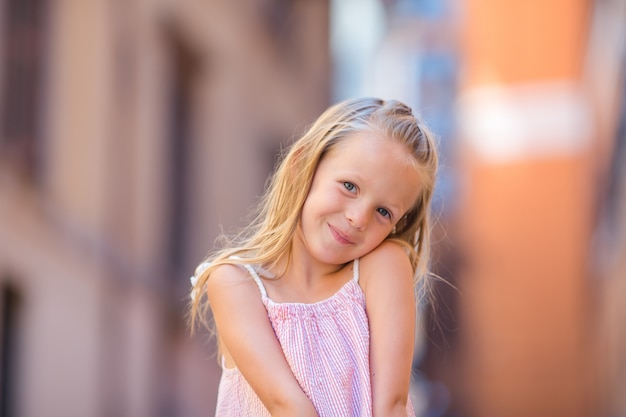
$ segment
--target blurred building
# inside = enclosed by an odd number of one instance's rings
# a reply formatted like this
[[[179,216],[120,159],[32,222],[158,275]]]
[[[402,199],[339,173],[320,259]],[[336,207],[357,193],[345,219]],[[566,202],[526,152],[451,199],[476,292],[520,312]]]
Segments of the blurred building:
[[[56,416],[208,416],[213,412],[219,370],[205,334],[191,340],[184,319],[190,274],[212,245],[221,225],[240,226],[274,165],[277,150],[329,105],[328,1],[288,2],[273,0],[226,1],[110,0],[79,1],[1,0],[0,11],[0,415],[25,417]]]
[[[596,329],[610,322],[615,326],[625,325],[615,315],[597,314],[607,295],[599,281],[592,246],[598,208],[606,193],[607,169],[614,153],[623,95],[624,51],[625,2],[621,1],[552,1],[502,2],[490,0],[470,0],[465,2],[463,61],[465,65],[459,104],[460,145],[457,150],[462,185],[457,220],[457,240],[463,256],[458,278],[460,290],[458,301],[460,330],[457,360],[460,377],[455,383],[458,412],[468,416],[539,416],[552,417],[599,416],[608,391],[623,391],[623,375],[620,386],[599,383],[595,376],[602,359],[597,356],[597,341],[603,344],[609,334],[599,335]],[[624,262],[619,268],[614,262],[612,290],[623,289]]]
[[[626,387],[626,305],[623,300],[626,293],[626,42],[626,1],[616,2],[603,2],[597,9],[595,30],[597,58],[594,62],[594,67],[600,67],[600,73],[614,82],[600,90],[599,102],[603,104],[598,113],[604,121],[602,125],[607,139],[602,148],[597,163],[599,174],[603,179],[603,184],[597,191],[598,198],[591,259],[593,277],[597,287],[595,300],[596,310],[594,333],[594,383],[598,388],[598,416],[609,417],[626,415],[626,398],[624,394]],[[601,54],[607,54],[606,44],[613,45],[615,53],[600,60]],[[595,65],[599,61],[605,65]]]
[[[422,412],[424,416],[511,417],[552,417],[621,416],[626,412],[623,391],[626,386],[626,309],[622,306],[626,280],[624,216],[624,91],[626,67],[626,4],[623,0],[502,2],[495,0],[438,1],[428,0],[381,1],[387,11],[384,29],[368,63],[360,66],[369,81],[358,93],[398,97],[410,103],[439,136],[443,163],[435,209],[444,232],[436,228],[435,270],[454,286],[438,283],[436,313],[426,324],[426,352],[417,360],[418,375],[424,379]]]
[[[432,417],[612,417],[625,415],[626,359],[626,309],[622,300],[626,286],[625,171],[626,1],[368,0],[300,1],[258,0],[201,2],[196,0],[0,0],[0,416],[212,416],[219,372],[207,335],[190,338],[184,320],[189,275],[212,245],[220,227],[241,225],[275,164],[277,150],[336,99],[369,94],[406,100],[439,136],[443,163],[435,208],[441,228],[436,229],[435,271],[456,286],[438,285],[438,317],[428,323],[416,353],[417,415]]]

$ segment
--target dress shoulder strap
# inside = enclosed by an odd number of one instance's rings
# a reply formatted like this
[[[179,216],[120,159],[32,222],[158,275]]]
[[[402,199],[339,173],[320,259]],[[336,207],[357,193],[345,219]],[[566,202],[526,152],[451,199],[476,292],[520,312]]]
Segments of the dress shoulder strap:
[[[210,262],[205,261],[203,262],[197,266],[194,272],[194,276],[196,277],[202,274],[205,270],[209,268],[211,264]]]
[[[267,293],[265,288],[260,277],[257,272],[251,265],[247,264],[242,264],[242,265],[248,272],[254,280],[260,291],[263,298],[267,298]]]
[[[359,279],[359,258],[356,258],[353,262],[353,280],[358,283]]]
[[[254,280],[260,291],[263,298],[268,298],[266,290],[258,273],[251,265],[246,263],[242,263],[241,266],[243,266]],[[229,257],[232,259],[236,259],[241,260],[242,258],[238,256],[233,256]]]

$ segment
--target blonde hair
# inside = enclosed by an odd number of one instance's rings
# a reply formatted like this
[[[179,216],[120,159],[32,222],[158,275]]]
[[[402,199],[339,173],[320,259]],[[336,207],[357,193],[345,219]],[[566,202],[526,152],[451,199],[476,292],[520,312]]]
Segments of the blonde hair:
[[[298,225],[301,211],[307,197],[317,167],[322,158],[344,138],[356,132],[374,132],[389,140],[393,140],[405,145],[420,175],[422,187],[421,192],[415,204],[397,224],[395,230],[386,238],[397,242],[407,248],[415,274],[416,283],[428,276],[430,244],[430,208],[438,163],[438,158],[433,136],[416,118],[409,107],[399,101],[374,98],[360,98],[343,101],[328,108],[288,150],[270,181],[267,191],[260,201],[255,216],[249,225],[231,239],[221,236],[226,242],[226,247],[214,253],[197,269],[190,307],[190,324],[193,331],[198,320],[208,326],[207,318],[208,302],[204,289],[212,269],[224,264],[258,264],[273,269],[285,254],[290,260],[292,239]]]

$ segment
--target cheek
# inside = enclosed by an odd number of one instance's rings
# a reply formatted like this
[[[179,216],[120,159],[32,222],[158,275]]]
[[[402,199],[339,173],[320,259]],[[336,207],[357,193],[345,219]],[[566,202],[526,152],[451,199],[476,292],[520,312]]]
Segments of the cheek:
[[[391,229],[386,226],[379,225],[376,229],[371,231],[368,237],[368,244],[374,246],[374,247],[383,242],[386,237],[388,236],[391,231]]]
[[[313,190],[309,195],[305,204],[309,204],[309,210],[312,210],[318,213],[324,213],[334,211],[341,206],[341,195],[335,190],[329,187],[325,188],[320,188]]]

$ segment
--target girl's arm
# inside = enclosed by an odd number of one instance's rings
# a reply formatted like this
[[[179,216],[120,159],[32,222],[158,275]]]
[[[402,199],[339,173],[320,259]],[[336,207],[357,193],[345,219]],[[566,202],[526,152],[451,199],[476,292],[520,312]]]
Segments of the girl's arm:
[[[271,326],[266,310],[262,303],[259,290],[255,283],[242,268],[232,265],[222,265],[213,270],[207,284],[207,293],[220,339],[230,354],[239,370],[263,403],[273,416],[317,416],[315,409],[295,378],[283,354],[282,349]]]
[[[407,407],[413,354],[416,319],[416,306],[413,283],[413,271],[408,257],[401,246],[392,242],[384,242],[361,260],[361,278],[366,300],[366,307],[370,328],[370,367],[372,391],[373,417],[407,416]]]

